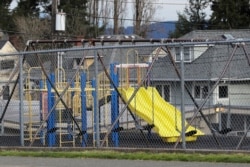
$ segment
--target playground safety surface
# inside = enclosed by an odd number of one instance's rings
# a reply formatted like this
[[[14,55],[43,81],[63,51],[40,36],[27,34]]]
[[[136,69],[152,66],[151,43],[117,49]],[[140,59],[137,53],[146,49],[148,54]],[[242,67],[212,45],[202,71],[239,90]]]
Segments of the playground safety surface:
[[[124,130],[119,133],[119,140],[118,147],[127,148],[158,148],[165,149],[170,148],[168,149],[174,148],[175,143],[167,143],[162,140],[157,134],[153,133],[149,134],[145,131],[142,133],[137,129],[133,130]],[[186,149],[216,149],[231,150],[235,150],[241,139],[241,136],[232,136],[220,135],[216,136],[216,140],[213,135],[206,135],[202,136],[199,136],[196,141],[192,142],[186,142]],[[20,146],[20,136],[12,134],[5,133],[4,135],[0,136],[0,146]],[[240,145],[239,150],[250,150],[250,138],[246,137]],[[93,147],[93,135],[88,133],[88,137],[85,143],[88,147]],[[33,142],[32,147],[48,147],[47,143],[44,146],[39,138]],[[116,147],[109,134],[108,143],[104,143],[103,147]],[[82,141],[80,137],[75,139],[75,147],[82,147]],[[67,141],[71,140],[68,134],[62,137],[62,141]],[[64,143],[61,147],[73,147],[72,143]],[[56,136],[56,141],[54,147],[59,147],[59,138],[60,137]],[[25,141],[25,146],[30,146],[30,141]],[[180,142],[176,148],[182,148],[182,144]],[[101,134],[100,139],[104,138],[105,134]],[[102,143],[102,141],[99,142]]]

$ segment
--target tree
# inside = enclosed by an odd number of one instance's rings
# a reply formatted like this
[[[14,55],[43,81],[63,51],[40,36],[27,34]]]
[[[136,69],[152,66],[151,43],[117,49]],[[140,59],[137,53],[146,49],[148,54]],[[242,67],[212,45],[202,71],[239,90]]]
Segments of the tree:
[[[114,20],[113,18],[114,22],[114,32],[112,33],[117,34],[118,34],[119,25],[118,24],[119,14],[118,9],[119,5],[118,7],[118,1],[114,1],[114,10],[113,14],[114,12],[113,16]]]
[[[51,24],[49,19],[47,18],[43,18],[43,19],[36,17],[31,17],[27,18],[22,16],[16,16],[14,20],[18,30],[18,31],[22,33],[20,35],[21,39],[20,43],[22,43],[21,47],[24,48],[25,44],[28,40],[49,39],[51,38]]]
[[[99,32],[103,30],[96,25],[90,25],[90,22],[87,11],[88,0],[62,0],[58,1],[54,0],[19,0],[17,6],[13,11],[13,16],[18,18],[25,17],[26,21],[27,23],[29,19],[33,20],[35,18],[40,18],[37,21],[40,19],[42,23],[48,24],[47,26],[51,28],[50,33],[50,38],[55,38],[55,34],[58,38],[58,34],[55,30],[55,18],[55,14],[62,11],[66,13],[66,32],[60,32],[61,35],[73,37],[78,36],[91,37],[96,36]],[[42,30],[40,32],[47,32]],[[45,19],[49,19],[46,21],[45,23]],[[37,29],[37,34],[39,31]],[[45,36],[48,37],[46,33]],[[42,37],[40,34],[38,36]],[[94,1],[97,2],[99,1]],[[99,21],[94,21],[97,22]],[[19,27],[20,29],[20,24]]]
[[[88,6],[89,14],[88,12],[89,18],[89,23],[92,25],[98,26],[99,18],[99,12],[98,14],[99,8],[99,0],[91,0],[90,2],[89,0]]]
[[[155,7],[151,0],[135,0],[134,7],[134,33],[143,37],[146,37],[147,33],[149,30],[150,21],[153,20],[156,8]]]
[[[10,5],[12,1],[13,0],[1,0],[0,3],[0,19],[1,17],[0,25],[0,29],[1,29],[10,33],[12,32],[10,31],[13,31],[15,27],[14,28],[14,23],[12,19],[10,10],[9,9]]]
[[[50,39],[51,37],[51,24],[50,17],[41,16],[43,12],[47,12],[48,7],[50,4],[50,0],[22,0],[18,1],[17,6],[12,10],[12,14],[11,17],[13,20],[15,27],[15,29],[18,33],[11,37],[13,38],[15,42],[13,42],[16,48],[20,50],[21,50],[25,47],[25,43],[29,40],[34,39]]]
[[[189,0],[189,6],[185,8],[183,13],[178,13],[178,20],[176,24],[176,28],[174,32],[170,33],[170,37],[175,38],[179,37],[193,30],[202,30],[207,29],[207,25],[205,9],[207,8],[209,4],[209,0]]]
[[[111,10],[110,5],[111,7],[113,2],[109,0],[101,0],[101,5],[99,14],[100,18],[101,22],[100,20],[101,25],[106,27],[109,23],[110,21],[110,17],[112,12],[112,8]]]
[[[89,1],[88,10],[89,8],[89,16],[90,24],[95,26],[98,27],[102,27],[106,29],[108,25],[109,26],[112,26],[112,31],[110,31],[110,34],[118,34],[122,33],[121,31],[121,27],[123,26],[126,8],[127,4],[127,0],[117,0],[113,1],[107,0],[91,0],[93,1]],[[113,25],[110,24],[112,21]]]
[[[123,18],[125,11],[127,3],[127,0],[122,0],[118,1],[114,1],[113,14],[114,28],[112,29],[114,29],[113,33],[115,34],[119,34],[123,32],[121,32],[122,28],[121,28],[123,25]]]
[[[210,29],[229,29],[250,28],[250,1],[248,0],[211,0],[212,4],[211,6],[212,14],[210,21],[211,23]]]
[[[17,7],[13,10],[13,14],[17,16],[23,16],[27,17],[30,16],[34,16],[38,17],[40,12],[39,5],[39,1],[37,0],[20,0],[19,2],[18,0]]]
[[[91,15],[89,15],[87,11],[88,7],[88,0],[61,0],[60,4],[58,8],[60,10],[62,9],[66,14],[67,18],[66,19],[66,33],[70,35],[71,36],[84,36],[85,38],[90,37],[95,37],[99,35],[104,29],[104,27],[98,27],[98,24],[96,18],[96,14],[92,15],[94,16],[94,20],[91,22],[90,17],[91,19]],[[97,10],[99,9],[95,6],[98,4],[94,4],[95,9]],[[99,1],[95,1],[96,3]]]
[[[61,0],[59,7],[58,5],[58,10],[63,10],[66,14],[67,18],[66,19],[66,33],[70,35],[77,36],[87,36],[89,27],[89,23],[86,17],[87,15],[87,0]]]

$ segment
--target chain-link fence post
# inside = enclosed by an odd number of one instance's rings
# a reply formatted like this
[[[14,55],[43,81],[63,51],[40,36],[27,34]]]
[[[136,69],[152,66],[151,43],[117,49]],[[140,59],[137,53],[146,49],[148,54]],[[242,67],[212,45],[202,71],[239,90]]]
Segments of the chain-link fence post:
[[[185,85],[184,76],[184,71],[185,73],[184,64],[184,59],[183,46],[179,46],[182,48],[180,48],[181,60],[181,114],[182,112],[181,116],[181,120],[182,130],[181,134],[182,140],[182,148],[185,149],[186,149],[186,145],[185,132],[186,131],[185,124],[185,90],[184,83]]]
[[[100,136],[99,121],[100,121],[99,114],[99,102],[98,97],[99,99],[98,90],[98,82],[99,84],[98,77],[98,59],[97,50],[94,51],[94,56],[95,70],[94,74],[95,80],[96,82],[94,86],[95,89],[94,94],[95,92],[94,104],[97,106],[94,106],[94,111],[95,127],[95,136],[96,138],[95,137],[96,142],[95,140],[96,144],[95,142],[97,148],[100,147]]]

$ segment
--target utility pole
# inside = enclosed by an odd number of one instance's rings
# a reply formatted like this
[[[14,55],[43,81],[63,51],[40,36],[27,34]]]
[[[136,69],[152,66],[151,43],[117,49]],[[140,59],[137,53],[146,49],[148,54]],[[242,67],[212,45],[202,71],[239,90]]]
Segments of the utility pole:
[[[51,13],[52,11],[51,26],[51,34],[52,32],[51,37],[52,39],[57,38],[56,33],[56,18],[57,10],[58,0],[52,0],[52,9]],[[54,72],[55,68],[56,70],[57,56],[53,56],[51,66],[51,72]]]
[[[52,0],[52,13],[51,26],[52,38],[54,36],[56,32],[55,29],[56,15],[58,11],[57,7],[58,5],[58,0]]]
[[[119,28],[118,21],[118,16],[119,18],[118,9],[118,1],[114,1],[114,12],[113,16],[114,20],[114,27],[113,34],[118,34],[118,26]]]

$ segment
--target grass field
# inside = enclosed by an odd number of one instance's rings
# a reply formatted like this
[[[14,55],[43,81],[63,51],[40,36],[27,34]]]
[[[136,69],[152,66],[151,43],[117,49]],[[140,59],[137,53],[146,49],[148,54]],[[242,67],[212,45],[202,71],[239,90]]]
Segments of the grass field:
[[[88,158],[111,159],[116,159],[139,160],[152,160],[159,161],[157,160],[166,161],[178,161],[201,162],[210,162],[243,163],[250,163],[250,153],[194,153],[191,152],[187,153],[172,152],[170,153],[165,152],[147,151],[125,151],[103,150],[70,151],[68,150],[60,151],[47,151],[45,150],[41,151],[35,150],[37,151],[19,150],[10,150],[0,149],[0,156],[15,156],[38,157],[43,157],[66,158]]]

